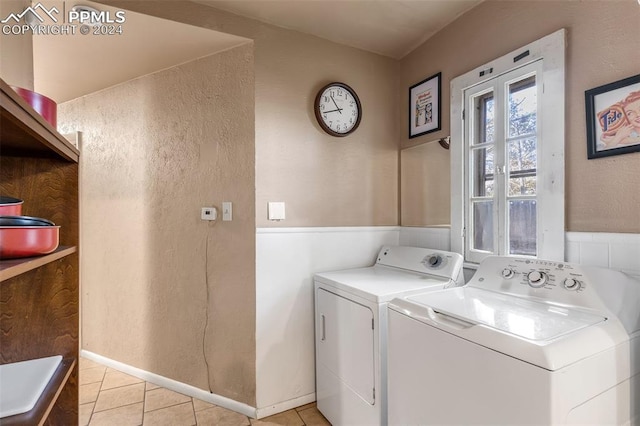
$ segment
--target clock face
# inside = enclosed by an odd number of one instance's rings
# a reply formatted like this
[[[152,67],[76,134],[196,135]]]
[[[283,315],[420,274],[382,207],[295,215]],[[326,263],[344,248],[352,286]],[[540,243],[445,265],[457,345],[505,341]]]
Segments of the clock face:
[[[345,136],[355,131],[359,124],[361,119],[361,104],[355,92],[348,85],[341,83],[331,83],[320,90],[316,98],[314,107],[317,120],[324,131],[334,136]]]

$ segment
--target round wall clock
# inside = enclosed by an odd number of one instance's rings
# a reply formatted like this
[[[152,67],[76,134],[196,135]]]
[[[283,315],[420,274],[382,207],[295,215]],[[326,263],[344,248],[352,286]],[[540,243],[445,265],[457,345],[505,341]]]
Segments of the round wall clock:
[[[338,137],[343,137],[348,135],[355,131],[359,125],[361,120],[362,112],[360,100],[354,90],[346,84],[337,82],[333,82],[323,87],[318,93],[315,100],[314,107],[316,117],[321,128],[330,135]]]

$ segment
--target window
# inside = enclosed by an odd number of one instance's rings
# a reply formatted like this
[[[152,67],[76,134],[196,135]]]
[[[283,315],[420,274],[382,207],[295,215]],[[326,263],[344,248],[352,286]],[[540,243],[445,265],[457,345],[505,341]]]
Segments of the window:
[[[564,29],[452,81],[452,234],[452,249],[464,254],[466,262],[477,263],[490,254],[538,257],[564,261]]]
[[[488,254],[537,256],[537,217],[536,213],[537,199],[537,157],[538,123],[537,100],[540,87],[537,83],[540,62],[538,61],[494,78],[480,85],[469,88],[464,92],[465,110],[470,112],[465,124],[465,190],[466,214],[464,228],[470,237],[465,241],[465,256],[469,261],[478,262]]]

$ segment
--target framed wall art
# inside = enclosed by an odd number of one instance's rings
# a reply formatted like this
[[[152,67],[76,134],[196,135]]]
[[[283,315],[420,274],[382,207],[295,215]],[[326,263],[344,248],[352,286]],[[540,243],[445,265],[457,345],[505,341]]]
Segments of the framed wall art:
[[[409,92],[409,138],[413,138],[442,129],[441,128],[441,73],[438,73],[410,87]]]
[[[587,144],[588,158],[591,159],[640,151],[640,74],[631,77],[588,90],[585,93],[587,136]]]

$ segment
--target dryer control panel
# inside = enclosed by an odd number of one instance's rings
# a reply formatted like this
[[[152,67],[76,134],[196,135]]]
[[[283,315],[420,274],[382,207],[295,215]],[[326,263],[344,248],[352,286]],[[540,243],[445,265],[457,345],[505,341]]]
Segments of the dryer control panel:
[[[464,285],[462,270],[463,260],[461,254],[444,251],[425,248],[402,246],[383,246],[377,257],[376,264],[440,277],[452,280],[458,285]]]

